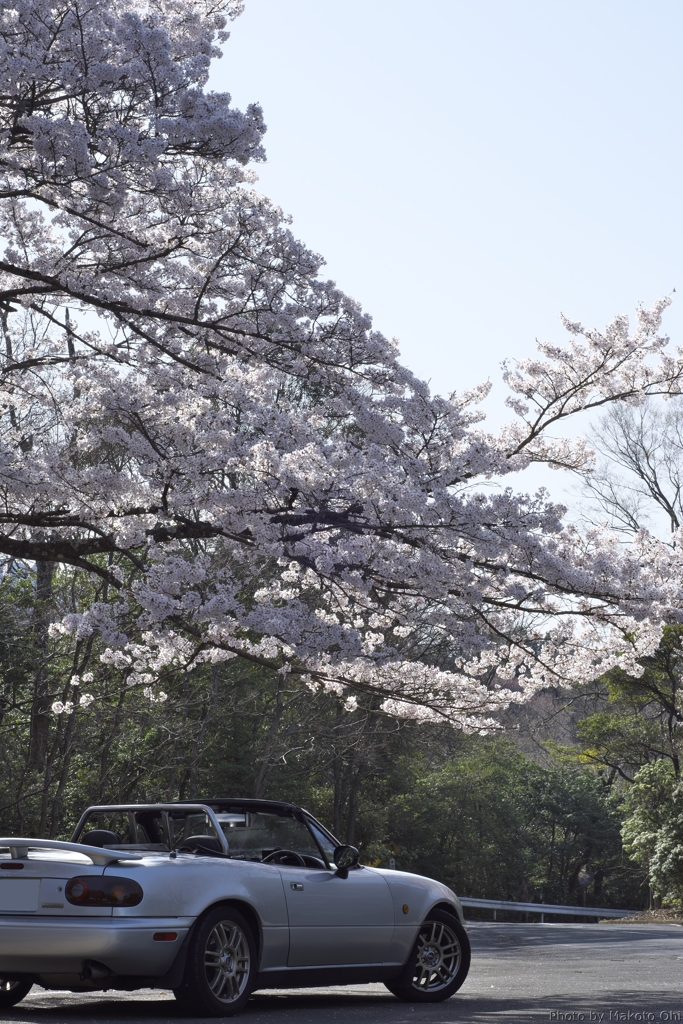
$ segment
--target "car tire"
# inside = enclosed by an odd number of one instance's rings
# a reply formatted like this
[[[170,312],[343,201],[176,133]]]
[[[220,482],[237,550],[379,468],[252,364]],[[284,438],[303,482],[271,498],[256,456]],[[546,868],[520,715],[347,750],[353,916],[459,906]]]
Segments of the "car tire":
[[[11,980],[0,977],[0,1008],[8,1008],[13,1006],[20,1002],[29,992],[33,986],[33,982],[28,980]]]
[[[402,972],[395,980],[385,983],[387,988],[401,1000],[418,1003],[437,1002],[450,998],[462,985],[468,974],[471,955],[467,933],[456,916],[444,910],[436,909],[430,912],[422,924],[410,955]]]
[[[196,1017],[229,1017],[241,1011],[247,1003],[255,982],[257,969],[257,947],[251,928],[243,915],[233,907],[219,906],[209,911],[197,922],[189,945],[183,983],[174,993],[183,1010]]]

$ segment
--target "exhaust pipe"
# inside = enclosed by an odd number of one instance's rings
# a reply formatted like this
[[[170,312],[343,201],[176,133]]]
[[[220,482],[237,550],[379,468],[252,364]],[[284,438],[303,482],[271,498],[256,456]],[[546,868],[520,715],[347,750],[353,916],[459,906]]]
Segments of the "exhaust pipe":
[[[96,961],[93,960],[85,962],[80,976],[82,980],[102,980],[111,976],[114,973],[104,965]]]

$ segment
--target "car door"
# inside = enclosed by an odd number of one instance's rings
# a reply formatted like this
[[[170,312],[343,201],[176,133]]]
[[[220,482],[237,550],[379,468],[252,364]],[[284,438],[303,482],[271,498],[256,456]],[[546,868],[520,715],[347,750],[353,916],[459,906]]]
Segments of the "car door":
[[[381,875],[366,867],[351,868],[346,878],[340,877],[335,870],[295,867],[280,865],[287,904],[290,932],[288,967],[383,963],[392,938],[394,917],[393,902],[388,884]]]

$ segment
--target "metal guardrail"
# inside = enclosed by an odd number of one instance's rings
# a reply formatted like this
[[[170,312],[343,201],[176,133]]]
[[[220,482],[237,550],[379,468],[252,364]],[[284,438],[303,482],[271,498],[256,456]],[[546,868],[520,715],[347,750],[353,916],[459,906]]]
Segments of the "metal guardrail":
[[[605,918],[622,918],[634,915],[639,912],[634,910],[622,910],[606,908],[569,906],[537,903],[526,903],[510,901],[501,901],[461,897],[460,902],[463,907],[467,907],[493,910],[493,919],[496,920],[496,910],[511,910],[525,912],[540,913],[542,924],[546,914],[586,917]]]

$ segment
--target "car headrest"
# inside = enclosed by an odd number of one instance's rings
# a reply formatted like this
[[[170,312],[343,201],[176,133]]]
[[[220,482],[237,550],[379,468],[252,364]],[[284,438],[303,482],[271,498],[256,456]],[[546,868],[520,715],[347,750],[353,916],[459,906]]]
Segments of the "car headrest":
[[[121,839],[118,834],[112,831],[104,829],[95,829],[81,835],[79,842],[86,845],[102,848],[121,844]]]

